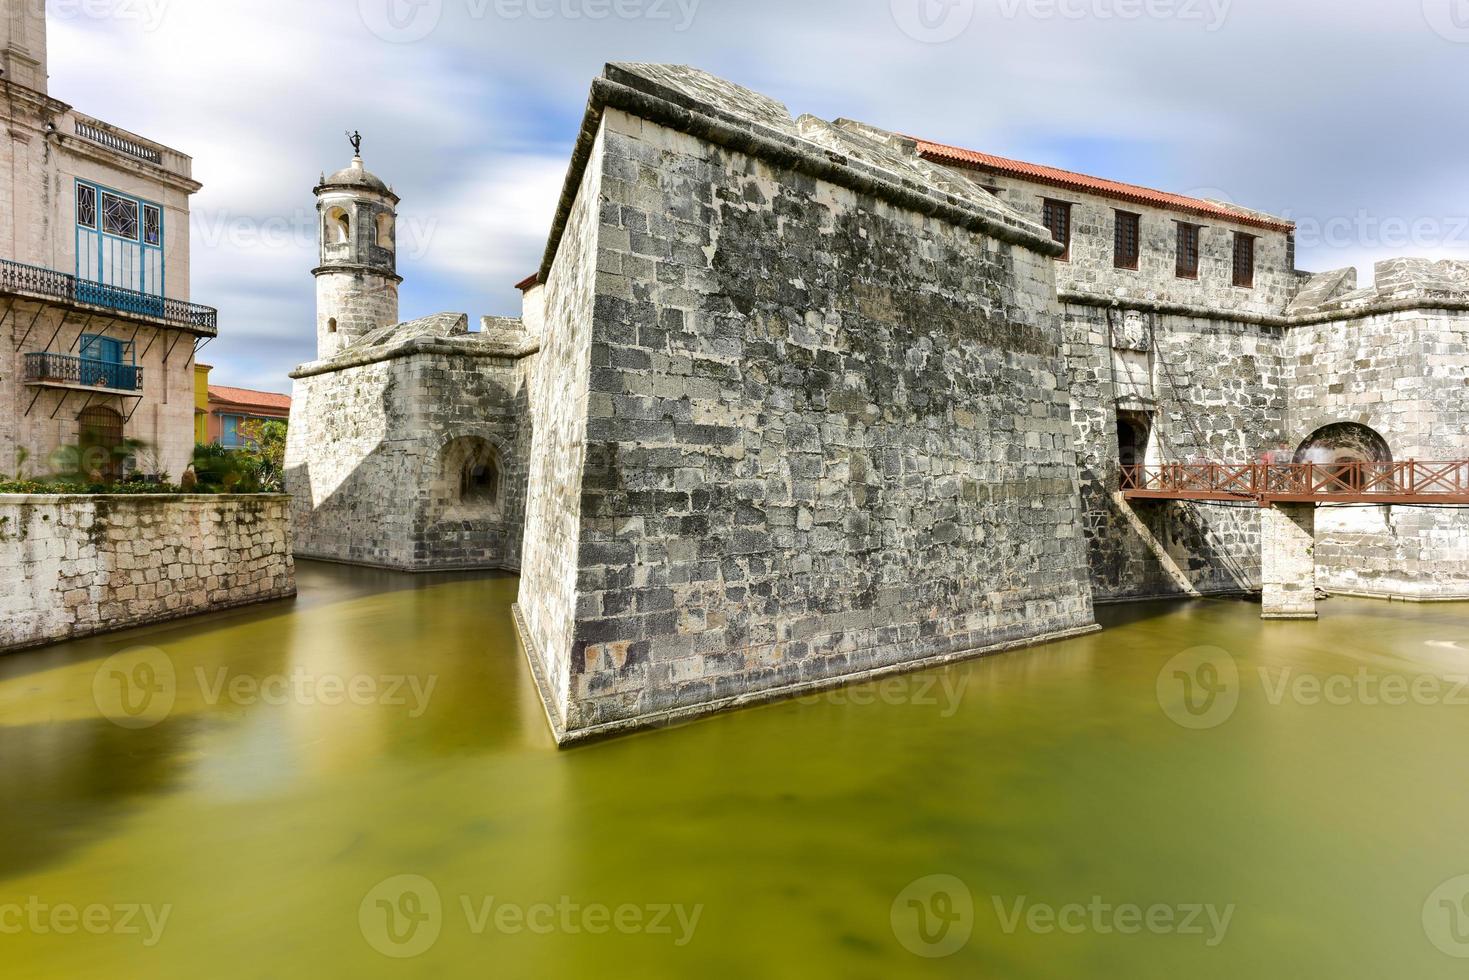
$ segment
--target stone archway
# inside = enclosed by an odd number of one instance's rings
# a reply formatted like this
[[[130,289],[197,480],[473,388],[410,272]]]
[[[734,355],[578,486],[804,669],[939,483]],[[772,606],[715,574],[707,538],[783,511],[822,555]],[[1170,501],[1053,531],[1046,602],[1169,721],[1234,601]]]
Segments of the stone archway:
[[[1337,467],[1343,481],[1354,489],[1360,490],[1363,479],[1363,467],[1352,464],[1389,464],[1394,461],[1391,448],[1385,439],[1372,428],[1356,422],[1337,422],[1320,427],[1298,446],[1293,460],[1296,464],[1311,463],[1324,468]]]
[[[502,497],[502,464],[499,449],[487,439],[477,436],[462,436],[448,441],[440,451],[438,472],[433,489],[433,499],[443,514],[466,518],[493,518],[499,514]]]

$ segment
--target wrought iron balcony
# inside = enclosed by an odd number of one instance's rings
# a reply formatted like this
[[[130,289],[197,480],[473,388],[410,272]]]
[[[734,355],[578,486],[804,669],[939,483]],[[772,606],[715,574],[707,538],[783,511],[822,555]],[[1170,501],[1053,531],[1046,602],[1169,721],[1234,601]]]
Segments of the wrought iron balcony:
[[[76,356],[41,352],[25,354],[26,383],[30,385],[88,388],[125,392],[141,392],[143,385],[143,369],[133,365]]]
[[[56,271],[0,259],[0,293],[11,293],[52,299],[71,304],[109,309],[130,317],[139,318],[212,336],[217,333],[218,312],[212,308],[113,286],[78,279],[74,276]]]

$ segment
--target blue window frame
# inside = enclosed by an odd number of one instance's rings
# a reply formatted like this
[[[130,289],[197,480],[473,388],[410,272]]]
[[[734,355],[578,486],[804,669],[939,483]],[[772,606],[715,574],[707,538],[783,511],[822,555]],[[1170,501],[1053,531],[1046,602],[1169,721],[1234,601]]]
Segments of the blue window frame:
[[[80,344],[80,379],[83,384],[123,390],[137,390],[137,373],[135,363],[135,354],[131,343],[103,335],[83,334]]]
[[[238,448],[241,444],[239,432],[240,416],[230,415],[221,415],[221,445],[227,448]]]
[[[129,309],[142,305],[136,312],[156,312],[148,307],[157,304],[160,313],[166,284],[166,269],[164,257],[165,216],[159,204],[131,196],[96,183],[78,180],[76,184],[76,273],[84,300],[102,305]],[[143,294],[143,299],[115,292],[120,289]]]

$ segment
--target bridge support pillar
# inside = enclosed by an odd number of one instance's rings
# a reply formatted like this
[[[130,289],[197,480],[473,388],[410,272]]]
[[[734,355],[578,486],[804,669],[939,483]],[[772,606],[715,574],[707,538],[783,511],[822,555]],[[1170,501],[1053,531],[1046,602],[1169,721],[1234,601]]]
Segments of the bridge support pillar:
[[[1277,503],[1262,510],[1261,530],[1263,601],[1262,618],[1269,620],[1292,620],[1317,619],[1314,545],[1316,504],[1312,503]]]

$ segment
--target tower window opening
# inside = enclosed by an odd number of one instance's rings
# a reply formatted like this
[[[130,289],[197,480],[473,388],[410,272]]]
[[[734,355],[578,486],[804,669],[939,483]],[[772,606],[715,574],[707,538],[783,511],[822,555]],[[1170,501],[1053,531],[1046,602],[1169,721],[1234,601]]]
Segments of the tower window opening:
[[[351,220],[346,211],[340,208],[333,208],[328,211],[326,216],[325,239],[329,244],[348,244],[351,240]]]
[[[328,319],[327,325],[329,333],[336,333],[338,329],[338,323],[337,319],[333,317]]]

